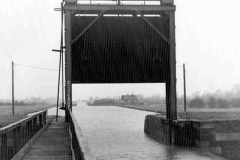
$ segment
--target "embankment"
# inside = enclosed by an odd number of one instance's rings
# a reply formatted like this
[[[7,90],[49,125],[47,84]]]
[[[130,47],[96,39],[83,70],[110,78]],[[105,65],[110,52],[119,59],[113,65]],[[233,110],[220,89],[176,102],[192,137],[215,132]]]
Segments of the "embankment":
[[[162,113],[165,112],[166,108],[165,110],[165,106],[155,105],[130,105],[114,104],[96,104],[92,103],[94,104],[87,103],[87,105],[92,106],[115,106],[125,108],[140,110],[145,111],[158,113]]]

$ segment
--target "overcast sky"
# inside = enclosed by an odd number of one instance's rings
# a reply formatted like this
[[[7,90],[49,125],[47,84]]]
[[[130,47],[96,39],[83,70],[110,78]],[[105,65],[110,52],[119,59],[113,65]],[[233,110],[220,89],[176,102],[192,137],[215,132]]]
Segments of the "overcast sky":
[[[239,11],[240,1],[236,0],[227,1],[223,0],[199,1],[201,0],[175,0],[176,8],[176,33],[177,77],[177,90],[178,94],[183,94],[182,69],[180,66],[184,63],[186,64],[187,92],[189,95],[198,90],[202,93],[208,91],[212,92],[218,89],[225,90],[230,90],[234,84],[240,83],[240,62],[239,48],[240,26],[239,20],[240,10]],[[0,8],[0,19],[1,21],[0,30],[0,98],[11,98],[11,61],[20,64],[47,68],[58,69],[59,54],[50,50],[59,48],[60,40],[60,12],[55,12],[53,8],[59,8],[61,0],[25,0],[23,1],[2,1]],[[15,66],[15,94],[17,98],[25,98],[33,96],[52,97],[56,97],[57,93],[57,72],[34,69],[19,66]],[[127,93],[131,94],[133,92],[143,93],[149,95],[156,93],[165,94],[164,85],[159,84],[155,85],[145,84],[147,85],[126,85],[120,87],[117,85],[73,85],[73,99],[84,99],[90,96],[107,96],[113,92],[117,95]]]

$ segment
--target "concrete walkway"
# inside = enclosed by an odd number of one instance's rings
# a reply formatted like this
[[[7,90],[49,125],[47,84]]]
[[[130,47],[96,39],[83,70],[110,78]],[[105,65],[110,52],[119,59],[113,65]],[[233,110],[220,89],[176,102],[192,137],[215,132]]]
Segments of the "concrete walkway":
[[[27,153],[23,156],[21,160],[70,160],[72,159],[71,150],[71,144],[69,131],[68,124],[64,122],[64,118],[63,117],[59,117],[57,122],[54,120],[48,127],[45,131],[36,141],[31,147]]]

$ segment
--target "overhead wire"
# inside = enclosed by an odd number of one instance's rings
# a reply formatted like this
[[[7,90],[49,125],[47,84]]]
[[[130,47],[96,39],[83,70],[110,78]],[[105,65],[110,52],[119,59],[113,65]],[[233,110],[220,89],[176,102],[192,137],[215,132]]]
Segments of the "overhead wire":
[[[14,63],[14,65],[26,67],[31,68],[44,70],[53,71],[60,71],[56,69],[45,68],[33,66],[20,64]]]

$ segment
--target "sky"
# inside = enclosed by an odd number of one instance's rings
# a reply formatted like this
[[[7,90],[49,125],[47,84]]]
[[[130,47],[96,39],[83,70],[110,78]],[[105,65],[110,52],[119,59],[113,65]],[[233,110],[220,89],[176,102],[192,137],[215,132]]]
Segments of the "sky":
[[[223,91],[231,89],[235,84],[240,83],[240,62],[239,64],[240,57],[239,50],[240,24],[238,15],[240,15],[240,1],[236,0],[231,0],[231,4],[224,0],[198,1],[200,0],[175,0],[176,10],[176,48],[177,70],[177,92],[180,96],[183,92],[183,77],[182,64],[186,63],[186,72],[187,94],[190,95],[195,91],[206,92],[213,92],[219,89]],[[0,8],[0,21],[1,19],[0,32],[0,99],[11,99],[11,64],[14,60],[15,97],[20,99],[37,96],[46,97],[57,97],[57,89],[58,71],[49,71],[20,66],[16,64],[54,69],[58,70],[59,57],[59,53],[50,51],[53,49],[59,49],[60,41],[60,12],[54,11],[54,8],[59,8],[61,0],[26,0],[22,1],[2,1]],[[147,95],[157,94],[158,93],[162,95],[165,93],[164,84],[148,84],[142,85],[138,84],[134,85],[105,85],[73,85],[73,99],[85,99],[91,96],[99,96],[106,97],[113,92],[117,95],[123,94],[140,93]]]

